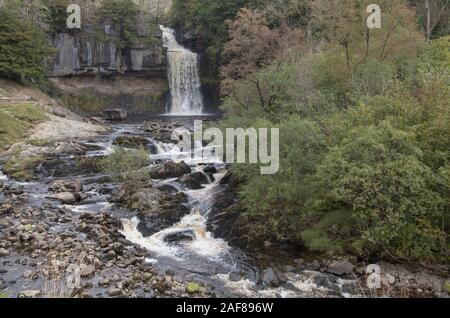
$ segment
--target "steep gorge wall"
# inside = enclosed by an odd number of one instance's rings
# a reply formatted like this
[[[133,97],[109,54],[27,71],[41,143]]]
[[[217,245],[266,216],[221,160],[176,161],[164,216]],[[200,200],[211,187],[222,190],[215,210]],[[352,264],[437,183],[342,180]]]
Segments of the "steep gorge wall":
[[[137,44],[125,49],[118,47],[120,36],[117,26],[111,23],[105,23],[100,33],[92,27],[82,25],[82,30],[69,30],[56,34],[51,40],[56,52],[53,58],[48,61],[48,74],[61,95],[72,102],[70,106],[76,108],[75,104],[78,98],[80,104],[86,100],[86,96],[105,100],[105,108],[121,107],[129,109],[131,113],[161,113],[165,112],[167,93],[168,95],[166,54],[162,46],[161,33],[152,28],[149,21],[138,16],[137,34],[138,38]],[[147,15],[154,18],[166,15],[172,0],[134,0]],[[97,1],[98,6],[102,1]]]

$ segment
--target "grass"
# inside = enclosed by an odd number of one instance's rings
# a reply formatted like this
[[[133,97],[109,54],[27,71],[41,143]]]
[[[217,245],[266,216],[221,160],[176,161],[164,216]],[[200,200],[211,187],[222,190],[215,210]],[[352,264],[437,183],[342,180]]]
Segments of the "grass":
[[[106,101],[99,97],[93,94],[87,92],[79,95],[73,94],[67,94],[60,98],[60,102],[68,108],[73,111],[78,112],[83,114],[94,115],[101,115],[108,105],[107,105]]]
[[[41,156],[27,157],[21,157],[16,155],[11,157],[10,157],[3,167],[4,172],[5,172],[12,177],[20,181],[30,181],[35,179],[35,175],[34,171],[37,166],[45,159]]]
[[[54,140],[50,139],[35,139],[28,141],[28,143],[33,146],[40,147],[50,146],[54,144],[55,142]]]
[[[11,145],[23,139],[31,126],[40,122],[44,121],[46,117],[45,113],[36,106],[32,104],[20,104],[16,105],[0,105],[0,150],[6,149],[6,146]]]
[[[130,150],[119,147],[116,147],[114,153],[109,156],[104,158],[99,164],[100,169],[105,173],[109,175],[118,181],[136,181],[147,180],[150,178],[148,174],[143,173],[140,169],[141,169],[149,165],[149,154],[142,148],[138,150]]]

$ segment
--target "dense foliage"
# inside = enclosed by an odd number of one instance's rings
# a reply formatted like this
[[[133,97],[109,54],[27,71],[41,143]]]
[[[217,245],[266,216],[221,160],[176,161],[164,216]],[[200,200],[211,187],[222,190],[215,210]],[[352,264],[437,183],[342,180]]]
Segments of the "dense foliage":
[[[36,81],[41,79],[44,75],[45,71],[44,64],[45,58],[52,52],[44,32],[37,22],[42,21],[40,8],[36,8],[36,12],[30,11],[26,15],[22,13],[23,9],[21,1],[9,1],[0,6],[0,76],[17,80],[23,81],[32,79]]]
[[[364,22],[366,1],[359,0],[345,1],[328,1],[297,1],[309,4],[302,17],[309,22],[292,25],[288,14],[277,16],[279,23],[269,23],[269,7],[256,10],[246,9],[237,15],[235,21],[227,23],[231,37],[224,50],[229,56],[222,66],[225,86],[223,108],[227,115],[224,125],[228,127],[280,127],[280,172],[273,176],[262,176],[253,165],[236,165],[233,169],[234,177],[242,181],[239,191],[244,212],[242,218],[255,220],[258,233],[275,240],[286,239],[303,244],[312,250],[330,253],[352,252],[361,257],[384,256],[396,259],[418,260],[445,259],[448,251],[449,208],[450,116],[450,56],[450,36],[440,37],[427,43],[412,7],[406,0],[383,1],[383,29],[369,31]],[[276,33],[280,35],[268,55],[261,36]],[[256,56],[251,64],[239,50],[246,47]],[[299,34],[300,43],[288,41]]]

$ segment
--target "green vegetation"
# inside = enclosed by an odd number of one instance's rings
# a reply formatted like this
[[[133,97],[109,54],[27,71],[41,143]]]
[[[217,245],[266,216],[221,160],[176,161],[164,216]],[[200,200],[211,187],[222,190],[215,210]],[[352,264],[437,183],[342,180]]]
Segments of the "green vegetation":
[[[103,172],[111,176],[118,181],[145,181],[149,179],[149,174],[142,171],[141,168],[147,167],[150,163],[149,153],[143,149],[136,150],[132,150],[119,147],[115,147],[113,154],[110,155],[101,160],[98,165]]]
[[[267,239],[286,240],[305,245],[310,250],[332,254],[353,253],[360,257],[372,256],[408,260],[447,260],[450,201],[450,106],[449,64],[450,36],[442,37],[426,43],[425,37],[418,32],[416,15],[406,0],[382,1],[384,28],[377,30],[368,30],[364,22],[366,3],[361,0],[353,0],[337,5],[337,1],[298,1],[299,7],[307,3],[301,24],[292,24],[288,13],[278,13],[274,24],[271,6],[260,6],[258,11],[247,9],[240,11],[234,22],[228,22],[230,36],[223,52],[227,59],[222,60],[222,91],[225,95],[222,107],[228,116],[222,125],[229,127],[280,127],[280,171],[274,176],[263,176],[254,165],[236,165],[231,169],[235,178],[242,181],[238,190],[243,209],[242,220],[252,220],[257,233],[253,234],[256,240],[262,233]],[[275,41],[269,52],[266,44],[268,40]],[[248,54],[240,53],[245,47]]]
[[[21,1],[7,1],[6,4],[0,5],[0,76],[21,81],[32,80],[37,81],[42,80],[45,72],[43,61],[49,56],[52,51],[44,32],[31,18],[33,17],[23,16],[22,12]]]
[[[0,105],[0,150],[3,150],[6,146],[11,145],[23,139],[32,125],[41,122],[46,119],[45,113],[41,111],[38,107],[32,104],[20,104],[16,105]]]
[[[59,100],[61,104],[76,112],[80,113],[84,115],[102,115],[104,110],[106,109],[108,105],[104,98],[103,98],[93,93],[85,92],[80,94],[66,94],[60,97]]]
[[[30,181],[35,179],[35,170],[39,164],[45,159],[41,156],[25,157],[18,155],[12,155],[8,160],[3,167],[4,172],[5,172],[10,176],[19,181],[24,181],[22,182]]]

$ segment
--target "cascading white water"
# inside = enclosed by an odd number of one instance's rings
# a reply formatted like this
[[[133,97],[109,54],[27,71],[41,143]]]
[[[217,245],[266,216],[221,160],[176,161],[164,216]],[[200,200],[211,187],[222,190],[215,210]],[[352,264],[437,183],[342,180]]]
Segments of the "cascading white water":
[[[169,63],[168,74],[171,97],[171,106],[170,115],[198,115],[202,114],[203,108],[203,103],[201,91],[201,83],[199,73],[199,67],[198,54],[190,51],[179,44],[176,40],[174,30],[160,25],[162,31],[163,47],[167,49],[168,65]]]

